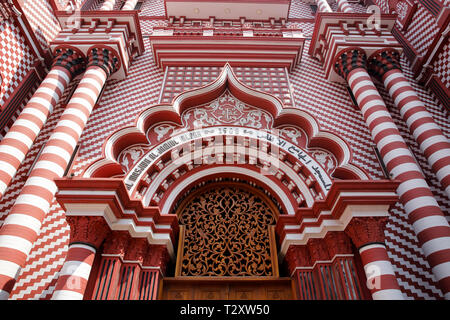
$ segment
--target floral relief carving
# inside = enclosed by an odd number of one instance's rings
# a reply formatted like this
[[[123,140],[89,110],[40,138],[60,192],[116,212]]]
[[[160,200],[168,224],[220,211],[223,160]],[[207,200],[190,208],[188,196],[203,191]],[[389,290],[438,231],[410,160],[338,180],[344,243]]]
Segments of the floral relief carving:
[[[337,162],[335,158],[329,153],[322,150],[315,150],[311,152],[311,154],[323,167],[326,171],[330,174],[334,171],[337,165]]]
[[[149,150],[149,146],[147,145],[136,145],[126,149],[120,153],[118,157],[118,161],[121,165],[124,171],[124,172],[128,172],[141,157]]]
[[[280,133],[281,136],[290,140],[296,145],[301,147],[305,147],[307,143],[307,140],[306,135],[303,131],[296,127],[290,126],[284,126],[278,129]]]
[[[79,242],[86,243],[91,245],[98,249],[110,231],[110,229],[103,217],[91,216],[67,216],[66,219],[69,225],[71,230],[70,243]]]
[[[113,231],[115,232],[111,232],[105,241],[103,249],[103,253],[106,254],[112,254],[117,255],[124,256],[128,242],[130,238],[128,231]]]
[[[294,271],[296,267],[307,267],[311,265],[310,257],[309,252],[307,246],[291,245],[287,251],[285,256],[285,260],[290,274]]]
[[[261,129],[269,129],[273,121],[272,117],[266,112],[249,106],[235,98],[229,91],[225,91],[220,97],[216,99],[208,105],[196,107],[188,110],[184,113],[182,117],[187,126],[192,125],[195,127],[204,126],[227,125],[237,125]]]
[[[345,231],[348,236],[349,236],[356,247],[359,248],[369,243],[384,243],[385,237],[384,231],[387,221],[387,217],[353,217],[347,227]]]
[[[129,261],[136,261],[142,264],[144,260],[146,252],[148,248],[148,242],[147,238],[132,238],[128,243],[128,244],[124,258],[124,260]]]

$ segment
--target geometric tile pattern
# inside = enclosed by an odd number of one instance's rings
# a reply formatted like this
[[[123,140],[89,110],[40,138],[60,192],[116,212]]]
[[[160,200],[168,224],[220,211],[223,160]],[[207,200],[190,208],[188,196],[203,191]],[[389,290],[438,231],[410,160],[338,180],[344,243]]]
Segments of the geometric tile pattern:
[[[148,1],[144,1],[144,2],[140,10],[142,11],[138,14],[141,16],[165,16],[166,14],[165,9],[164,0],[146,0]]]
[[[313,19],[314,19],[314,15],[312,12],[310,5],[300,0],[292,0],[291,3],[289,13],[289,18]]]
[[[144,36],[148,36],[152,34],[153,32],[153,28],[156,26],[163,27],[168,25],[167,21],[165,20],[141,20],[140,23],[141,31],[143,35]]]
[[[420,55],[424,55],[427,51],[435,37],[438,31],[438,27],[435,22],[435,19],[431,13],[424,7],[419,3],[417,10],[412,18],[407,30],[404,34],[405,38],[409,41],[411,45]]]
[[[448,39],[442,50],[434,63],[433,68],[434,72],[436,75],[441,81],[447,89],[450,89],[450,40]]]
[[[261,91],[272,94],[279,98],[287,107],[293,106],[293,104],[285,68],[268,68],[246,67],[234,67],[233,70],[238,79],[248,86]],[[219,75],[222,69],[221,67],[168,67],[163,90],[161,94],[161,103],[170,103],[174,97],[183,92],[191,89],[206,85],[215,80]]]
[[[17,108],[14,112],[11,117],[2,129],[1,128],[0,135],[0,141],[1,141],[20,114],[28,102],[31,98],[35,91],[38,87],[38,83],[35,83],[24,98],[22,102]]]
[[[53,12],[48,0],[40,0],[38,1],[24,1],[22,7],[27,18],[35,34],[37,39],[43,50],[47,49],[49,45],[49,42],[53,40],[60,30],[60,26]]]
[[[2,80],[0,86],[0,106],[3,107],[5,102],[21,83],[23,79],[30,71],[34,61],[34,57],[26,44],[24,39],[19,30],[14,24],[12,18],[11,18],[0,23],[0,73]]]

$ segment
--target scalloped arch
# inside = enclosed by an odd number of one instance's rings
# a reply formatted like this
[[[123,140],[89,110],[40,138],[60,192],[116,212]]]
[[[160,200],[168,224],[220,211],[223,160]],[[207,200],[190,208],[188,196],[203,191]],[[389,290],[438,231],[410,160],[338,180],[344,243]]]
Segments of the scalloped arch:
[[[365,180],[369,179],[368,174],[362,169],[352,163],[352,152],[347,142],[337,135],[329,131],[321,130],[317,120],[309,113],[301,109],[284,107],[282,102],[276,96],[250,88],[238,80],[229,64],[226,64],[218,78],[205,86],[185,91],[174,98],[171,104],[156,104],[144,110],[137,116],[134,126],[125,127],[113,133],[107,138],[102,147],[102,154],[103,158],[92,163],[83,173],[83,177],[110,177],[117,174],[122,169],[117,160],[118,155],[129,146],[141,143],[147,143],[146,132],[154,124],[170,121],[182,126],[181,114],[190,107],[206,103],[218,97],[227,89],[237,98],[243,102],[260,108],[270,113],[274,119],[274,128],[283,125],[294,125],[304,130],[308,137],[308,148],[319,147],[331,152],[339,162],[333,176],[340,179],[358,179]]]

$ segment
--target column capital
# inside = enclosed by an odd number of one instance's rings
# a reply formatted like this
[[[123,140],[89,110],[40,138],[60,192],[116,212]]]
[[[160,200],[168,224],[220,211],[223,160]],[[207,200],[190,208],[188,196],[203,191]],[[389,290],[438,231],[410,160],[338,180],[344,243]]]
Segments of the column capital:
[[[147,238],[133,238],[128,241],[128,244],[124,258],[125,261],[136,261],[142,264],[144,260],[146,253],[148,249],[148,242]]]
[[[326,261],[330,260],[330,256],[325,242],[324,239],[317,239],[313,238],[308,241],[307,245],[311,260],[313,264],[318,261]]]
[[[167,265],[170,259],[170,256],[165,245],[150,245],[148,249],[147,254],[144,260],[143,264],[144,266],[159,267],[162,274],[164,274],[167,267]]]
[[[111,231],[105,241],[102,254],[108,254],[124,256],[128,245],[128,241],[130,240],[130,236],[128,232],[129,231]]]
[[[97,66],[103,69],[108,77],[119,69],[120,65],[120,60],[114,50],[101,46],[97,46],[99,47],[94,46],[88,50],[87,57],[88,55],[88,67],[93,66]]]
[[[346,226],[345,232],[350,238],[356,247],[359,249],[363,246],[373,243],[383,243],[384,245],[385,236],[384,232],[386,223],[387,223],[388,219],[387,217],[353,217],[349,224]]]
[[[349,48],[342,51],[337,54],[334,60],[334,68],[336,72],[346,80],[348,76],[351,71],[360,68],[367,69],[367,58],[366,54],[364,50],[360,48]]]
[[[351,241],[347,235],[343,232],[338,232],[332,231],[327,233],[324,239],[331,259],[338,254],[351,254],[353,253]]]
[[[370,74],[381,80],[385,74],[389,71],[396,69],[401,71],[400,60],[400,55],[398,51],[394,49],[390,48],[384,48],[386,49],[379,50],[372,54],[368,59],[368,70]]]
[[[91,216],[67,216],[66,219],[70,226],[71,232],[70,243],[84,243],[92,246],[98,249],[102,243],[109,233],[110,229],[103,217]]]
[[[86,66],[86,61],[84,55],[78,51],[71,48],[57,48],[55,51],[55,56],[52,67],[59,66],[65,68],[71,74],[72,78],[80,74],[85,70]]]
[[[310,256],[308,249],[306,245],[290,245],[286,253],[285,258],[286,265],[290,274],[292,274],[297,267],[308,267],[312,266]]]

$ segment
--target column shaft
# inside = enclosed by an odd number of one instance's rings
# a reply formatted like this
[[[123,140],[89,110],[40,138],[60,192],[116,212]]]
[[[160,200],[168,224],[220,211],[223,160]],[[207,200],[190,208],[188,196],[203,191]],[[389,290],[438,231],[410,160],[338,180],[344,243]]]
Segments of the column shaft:
[[[371,293],[374,300],[402,300],[404,299],[397,282],[396,276],[386,251],[386,247],[382,244],[370,244],[359,249],[360,254],[367,280],[367,286]]]
[[[123,7],[122,6],[122,10],[134,10],[135,7],[138,1],[139,0],[127,0]]]
[[[349,72],[347,78],[349,84],[361,110],[372,136],[382,156],[387,168],[394,178],[401,181],[397,192],[418,238],[420,244],[436,278],[443,292],[448,296],[450,291],[450,227],[423,176],[421,171],[391,117],[383,101],[366,70],[362,67],[358,67]]]
[[[51,300],[82,300],[87,284],[95,257],[96,249],[91,246],[83,244],[70,244],[66,260],[61,271],[60,272],[56,287]]]
[[[348,2],[347,0],[338,0],[338,8],[337,10],[344,13],[353,13],[355,12],[351,6]]]
[[[152,270],[144,269],[141,273],[141,278],[140,280],[138,294],[136,298],[138,300],[157,300],[158,296],[159,287],[162,277],[160,270]]]
[[[100,6],[100,10],[103,10],[108,11],[113,10],[116,2],[116,0],[105,0],[101,7]]]
[[[327,1],[328,0],[316,0],[316,2],[318,9],[319,12],[332,12],[332,10],[330,6]]]
[[[398,68],[387,72],[383,76],[383,82],[410,131],[419,145],[421,150],[426,157],[428,162],[450,199],[450,142],[441,130],[425,107],[423,103],[418,97],[416,93],[402,73]]]
[[[89,66],[60,119],[53,131],[19,195],[6,218],[0,231],[0,299],[6,299],[9,295],[21,269],[25,264],[29,253],[38,236],[42,222],[49,210],[57,189],[54,179],[62,177],[98,97],[99,96],[108,76],[107,72],[108,68],[104,65],[97,66],[98,60],[102,63],[110,63],[111,72],[116,61],[106,55],[107,51],[103,52],[103,56],[99,57],[95,48],[94,57],[95,64]]]
[[[70,49],[63,52],[59,51],[60,55],[55,59],[55,63],[51,70],[38,88],[8,132],[0,143],[0,198],[2,197],[25,157],[45,123],[55,107],[74,76],[78,74],[84,68],[84,59]]]

